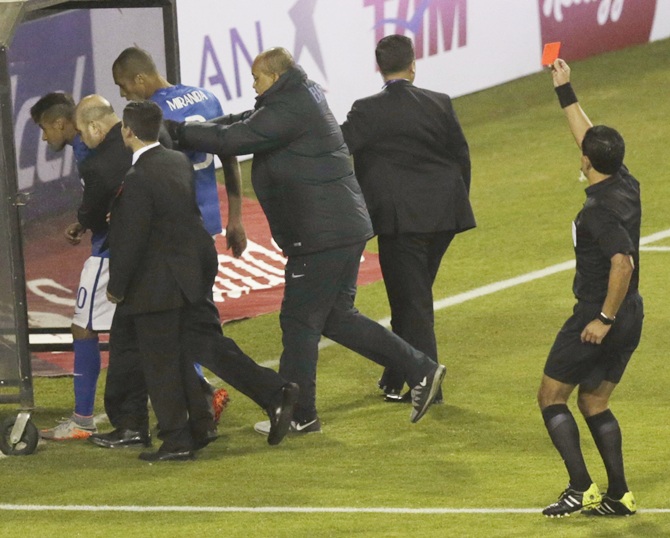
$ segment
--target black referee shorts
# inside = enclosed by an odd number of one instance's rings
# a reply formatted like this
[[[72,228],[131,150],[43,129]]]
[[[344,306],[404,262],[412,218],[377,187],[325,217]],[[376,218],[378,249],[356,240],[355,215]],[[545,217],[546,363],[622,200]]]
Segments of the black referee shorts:
[[[580,385],[586,389],[595,389],[604,381],[619,383],[633,352],[639,344],[644,316],[643,301],[639,293],[628,295],[620,307],[615,321],[607,335],[599,345],[581,342],[581,334],[586,325],[595,319],[601,311],[602,304],[578,301],[573,310],[573,314],[565,323],[559,332],[549,353],[544,370],[545,375],[560,382],[572,385]]]

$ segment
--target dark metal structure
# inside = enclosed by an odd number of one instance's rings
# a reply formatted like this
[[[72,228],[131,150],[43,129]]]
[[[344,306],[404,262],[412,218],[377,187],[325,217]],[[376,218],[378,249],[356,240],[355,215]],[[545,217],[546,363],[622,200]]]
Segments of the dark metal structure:
[[[0,0],[0,404],[19,404],[20,410],[17,416],[5,420],[0,427],[0,448],[5,454],[19,455],[32,453],[37,445],[38,431],[29,418],[34,405],[26,298],[26,284],[19,209],[25,203],[24,196],[19,192],[18,184],[8,52],[17,28],[22,22],[37,19],[68,10],[79,9],[162,8],[167,77],[176,82],[180,81],[176,4],[176,0],[84,0],[80,1],[36,0],[12,1]]]

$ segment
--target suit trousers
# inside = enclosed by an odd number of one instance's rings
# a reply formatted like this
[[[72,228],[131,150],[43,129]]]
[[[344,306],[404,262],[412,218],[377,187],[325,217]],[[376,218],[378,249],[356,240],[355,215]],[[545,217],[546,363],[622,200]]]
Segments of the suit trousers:
[[[148,431],[149,423],[147,401],[147,390],[141,363],[141,359],[130,317],[122,315],[117,308],[114,316],[110,332],[110,345],[109,362],[106,378],[104,396],[105,411],[112,426],[117,429],[128,429],[138,431]]]
[[[146,410],[147,392],[158,420],[159,437],[164,441],[163,450],[172,451],[191,450],[194,438],[203,438],[214,426],[209,405],[204,395],[200,379],[195,370],[192,357],[182,351],[182,326],[190,314],[190,304],[181,308],[157,312],[129,315],[116,315],[109,348],[114,349],[114,341],[121,341],[127,349],[137,349],[140,360],[133,364],[129,364],[130,353],[120,357],[110,354],[110,369],[114,376],[106,382],[113,381],[113,388],[105,391],[106,411],[116,418],[112,423],[117,428],[143,429],[148,422]]]
[[[434,364],[428,356],[412,347],[399,337],[360,313],[354,306],[357,279],[361,256],[365,245],[364,241],[354,245],[301,256],[289,256],[285,270],[285,291],[280,313],[280,320],[283,336],[283,351],[280,361],[279,373],[286,379],[298,383],[301,392],[293,415],[297,421],[313,420],[317,415],[316,406],[316,372],[319,339],[323,335],[381,365],[399,370],[412,386],[416,385],[434,368]]]
[[[444,231],[428,233],[402,233],[395,235],[378,235],[379,259],[391,311],[391,325],[393,332],[437,362],[438,358],[434,324],[433,294],[432,289],[442,259],[455,235],[454,231]],[[402,390],[405,380],[401,371],[394,368],[386,368],[379,385],[386,386],[386,390]]]
[[[184,318],[182,327],[183,351],[227,383],[251,399],[265,410],[277,399],[281,397],[280,390],[287,381],[272,369],[260,366],[244,353],[233,340],[224,336],[216,305],[209,298],[189,306],[189,315]]]
[[[247,396],[265,410],[282,396],[280,391],[286,381],[273,370],[259,365],[246,355],[233,340],[223,335],[217,308],[209,298],[188,306],[180,317],[179,340],[175,345],[175,350],[180,345],[184,364],[197,361],[234,388]],[[139,430],[146,429],[148,424],[147,399],[147,389],[134,325],[133,316],[122,316],[116,313],[110,337],[110,358],[105,391],[105,408],[112,424],[116,428]],[[202,388],[199,381],[197,386],[191,383],[187,387],[187,399],[192,436],[199,437],[207,427],[212,428],[209,406],[203,408]]]

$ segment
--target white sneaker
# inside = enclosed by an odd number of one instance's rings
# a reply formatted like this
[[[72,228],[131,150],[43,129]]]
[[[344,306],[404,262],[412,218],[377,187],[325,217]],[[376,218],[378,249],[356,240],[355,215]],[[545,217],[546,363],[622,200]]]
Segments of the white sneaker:
[[[53,428],[41,430],[40,433],[40,437],[44,439],[56,441],[68,440],[87,439],[92,434],[98,432],[93,419],[90,419],[90,424],[83,425],[77,422],[73,415],[72,417],[60,423]]]
[[[295,434],[322,433],[320,421],[317,417],[311,421],[300,423],[295,421],[291,421],[289,432],[291,434]],[[269,435],[270,429],[270,420],[258,422],[253,426],[255,431],[263,435]]]
[[[271,426],[271,422],[268,420],[264,421],[261,421],[254,424],[254,429],[257,433],[268,436],[270,431]]]

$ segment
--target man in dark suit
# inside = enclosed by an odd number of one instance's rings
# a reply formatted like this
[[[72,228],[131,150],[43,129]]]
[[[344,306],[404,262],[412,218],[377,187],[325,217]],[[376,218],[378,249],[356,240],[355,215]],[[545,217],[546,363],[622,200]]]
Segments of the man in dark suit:
[[[139,457],[146,461],[184,460],[193,458],[193,450],[204,447],[213,438],[208,434],[213,430],[212,415],[188,416],[188,398],[197,392],[199,380],[193,366],[195,334],[199,329],[206,344],[200,344],[195,350],[201,363],[251,396],[268,411],[273,427],[272,445],[278,443],[288,431],[293,406],[297,397],[297,386],[286,382],[272,370],[258,366],[228,339],[224,339],[208,299],[218,268],[217,256],[213,241],[204,227],[196,201],[192,165],[184,154],[164,148],[157,141],[163,114],[157,104],[147,101],[131,102],[124,110],[122,133],[125,145],[133,151],[133,164],[125,179],[123,189],[112,207],[110,226],[110,280],[107,292],[111,301],[118,304],[117,314],[127,340],[135,341],[141,352],[141,360],[149,395],[159,423],[162,445],[157,452],[143,452]],[[214,352],[225,352],[225,356],[213,357]],[[198,356],[204,349],[208,350],[207,356]]]
[[[391,310],[392,331],[437,362],[437,348],[435,336],[432,287],[442,259],[455,234],[476,226],[469,200],[471,166],[468,145],[448,95],[413,86],[416,66],[412,41],[405,36],[391,35],[380,40],[375,50],[377,62],[385,83],[382,92],[355,102],[342,127],[344,138],[354,158],[355,171],[363,192],[378,240],[380,262]],[[408,400],[400,394],[405,381],[398,369],[386,368],[379,382],[388,402]],[[443,398],[440,391],[435,398],[438,402]]]

